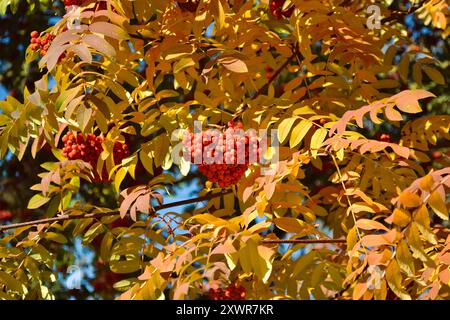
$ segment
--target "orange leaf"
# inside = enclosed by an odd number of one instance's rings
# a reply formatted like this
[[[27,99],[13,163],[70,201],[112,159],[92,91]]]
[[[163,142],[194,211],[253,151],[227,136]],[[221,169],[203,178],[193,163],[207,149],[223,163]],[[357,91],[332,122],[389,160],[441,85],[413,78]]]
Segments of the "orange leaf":
[[[419,196],[413,193],[408,191],[404,191],[399,197],[399,200],[402,205],[409,208],[412,207],[418,207],[422,202]]]

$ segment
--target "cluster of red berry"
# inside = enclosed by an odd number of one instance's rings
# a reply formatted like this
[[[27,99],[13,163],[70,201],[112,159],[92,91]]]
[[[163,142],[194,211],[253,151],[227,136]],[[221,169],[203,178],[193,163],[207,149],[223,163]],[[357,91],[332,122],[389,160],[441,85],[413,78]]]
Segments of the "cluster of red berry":
[[[283,18],[289,18],[292,14],[295,8],[294,6],[289,7],[288,9],[283,11],[283,6],[286,0],[273,0],[270,4],[270,10],[273,15],[279,20]]]
[[[178,0],[177,2],[179,7],[184,11],[195,12],[196,12],[197,9],[199,4],[199,0]]]
[[[81,6],[87,3],[90,0],[64,0],[64,3],[65,7],[76,6]],[[107,5],[106,1],[97,0],[95,5],[93,9],[93,11],[105,10],[107,9]],[[113,11],[115,11],[115,9],[116,8],[112,7]],[[92,11],[92,8],[91,10],[88,11]]]
[[[209,181],[218,183],[220,187],[224,188],[237,183],[246,171],[251,160],[255,162],[259,159],[261,148],[258,148],[258,139],[254,130],[244,134],[242,123],[238,123],[235,127],[234,121],[229,121],[227,129],[223,132],[209,129],[200,133],[193,133],[187,132],[184,137],[184,145],[186,149],[185,156],[186,160],[190,161],[198,165],[199,171],[207,177]]]
[[[246,292],[244,287],[240,286],[235,283],[236,284],[232,284],[228,287],[223,290],[220,288],[216,289],[212,289],[212,287],[209,291],[209,295],[210,299],[215,300],[245,300],[246,298]]]
[[[64,146],[62,150],[65,157],[71,160],[75,160],[80,159],[90,164],[95,169],[97,165],[98,158],[103,150],[102,143],[104,139],[91,133],[85,136],[81,133],[79,133],[75,136],[70,130],[62,139]],[[128,145],[120,142],[115,142],[113,152],[114,161],[117,165],[129,154]],[[95,181],[108,181],[108,176],[107,172],[103,172],[103,176],[100,178],[95,170]]]
[[[89,1],[87,0],[64,0],[64,4],[66,7],[73,6],[81,6],[83,3]]]
[[[55,37],[54,35],[48,33],[40,37],[39,36],[39,32],[37,31],[32,31],[30,35],[31,37],[30,46],[31,50],[38,52],[42,56],[44,56],[47,52],[51,44],[51,43]]]

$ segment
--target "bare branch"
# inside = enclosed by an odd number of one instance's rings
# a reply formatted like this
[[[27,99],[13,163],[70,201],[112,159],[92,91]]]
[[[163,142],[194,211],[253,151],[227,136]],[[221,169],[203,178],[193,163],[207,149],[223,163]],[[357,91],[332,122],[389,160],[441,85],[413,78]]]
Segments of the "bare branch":
[[[313,244],[338,243],[345,244],[347,240],[343,239],[297,239],[285,240],[279,239],[281,240],[262,240],[262,243],[267,244],[282,244],[286,243],[299,244]]]
[[[113,212],[99,213],[89,213],[82,215],[60,215],[55,217],[12,224],[0,226],[0,232],[21,227],[30,226],[70,220],[82,219],[95,218],[101,218],[107,216],[119,215],[119,211],[111,211]],[[153,207],[154,212],[164,209],[195,203],[203,201],[222,196],[228,194],[232,192],[232,190],[223,190],[222,192],[209,194],[204,196],[165,204]]]

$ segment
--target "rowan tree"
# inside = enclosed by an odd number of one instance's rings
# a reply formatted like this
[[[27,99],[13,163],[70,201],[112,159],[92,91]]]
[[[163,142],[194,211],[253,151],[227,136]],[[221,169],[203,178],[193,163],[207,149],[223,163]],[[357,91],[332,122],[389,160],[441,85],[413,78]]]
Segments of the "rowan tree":
[[[0,226],[0,299],[53,299],[67,296],[130,299],[446,299],[450,296],[450,240],[448,191],[450,187],[448,65],[449,8],[445,0],[406,1],[290,0],[148,0],[66,1],[53,5],[46,1],[0,0],[0,13],[8,19],[41,14],[40,27],[51,9],[59,18],[56,23],[28,33],[23,58],[10,57],[17,75],[19,66],[30,71],[28,82],[15,74],[7,89],[17,91],[0,102],[0,151],[2,174],[8,176],[14,171],[18,186],[30,181],[33,194],[26,200],[29,215],[0,210],[0,221],[13,220]],[[90,283],[95,293],[75,289],[67,292],[58,279],[74,261],[73,245],[78,241],[95,255],[95,280]],[[199,190],[195,197],[181,201],[169,197],[188,181],[194,181]],[[204,162],[193,164],[197,154],[214,156],[220,163]],[[179,147],[188,144],[188,156],[179,156]],[[375,4],[381,16],[367,8]],[[4,167],[13,162],[13,171]],[[204,130],[194,132],[199,123]]]

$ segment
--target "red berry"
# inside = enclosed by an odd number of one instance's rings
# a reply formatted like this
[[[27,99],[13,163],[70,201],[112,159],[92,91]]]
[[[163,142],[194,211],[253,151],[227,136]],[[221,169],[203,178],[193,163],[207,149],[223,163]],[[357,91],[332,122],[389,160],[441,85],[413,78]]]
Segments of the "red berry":
[[[433,151],[432,154],[431,153],[433,159],[440,159],[442,156],[442,152],[438,151]]]
[[[390,134],[384,133],[380,135],[379,140],[383,142],[391,142],[391,138]]]
[[[30,34],[31,38],[37,38],[39,36],[39,32],[37,31],[32,31]]]
[[[238,284],[231,284],[231,285],[223,290],[220,287],[216,290],[211,288],[209,291],[209,297],[214,300],[245,300],[246,296],[245,288],[237,285]]]

